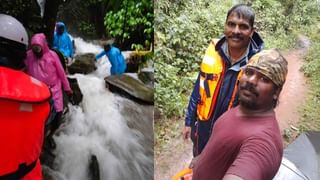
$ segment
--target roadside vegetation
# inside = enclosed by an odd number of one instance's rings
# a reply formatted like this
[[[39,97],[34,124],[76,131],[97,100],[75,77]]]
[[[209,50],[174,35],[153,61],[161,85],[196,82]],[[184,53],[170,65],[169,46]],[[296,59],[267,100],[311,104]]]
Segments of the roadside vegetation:
[[[227,11],[231,7],[237,3],[243,3],[251,5],[256,13],[256,29],[262,36],[265,42],[266,48],[275,47],[282,50],[293,48],[299,34],[307,35],[311,40],[312,44],[303,69],[309,80],[311,92],[306,105],[301,106],[303,117],[300,126],[300,130],[304,131],[310,129],[319,130],[320,126],[320,113],[319,109],[320,101],[320,62],[319,58],[320,50],[320,29],[319,20],[320,6],[317,1],[291,0],[272,0],[220,1],[216,0],[180,1],[159,0],[155,2],[155,58],[156,80],[155,87],[156,91],[155,96],[155,108],[158,115],[155,119],[155,153],[158,153],[165,145],[171,139],[180,135],[184,123],[183,121],[188,102],[199,68],[200,63],[204,52],[209,42],[213,38],[219,38],[223,33],[223,29]]]
[[[319,16],[318,21],[307,29],[306,33],[311,40],[311,47],[305,59],[304,64],[302,68],[305,75],[308,79],[308,82],[310,91],[307,98],[306,103],[302,107],[302,118],[300,123],[299,128],[301,132],[309,130],[314,131],[320,131],[320,73],[320,29]]]

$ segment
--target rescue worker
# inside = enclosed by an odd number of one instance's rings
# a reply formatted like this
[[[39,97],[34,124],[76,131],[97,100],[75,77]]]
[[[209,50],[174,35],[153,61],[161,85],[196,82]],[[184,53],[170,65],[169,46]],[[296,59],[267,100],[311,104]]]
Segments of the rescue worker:
[[[96,55],[95,59],[97,60],[103,56],[106,55],[111,65],[111,75],[120,75],[124,73],[127,67],[125,59],[119,49],[115,47],[110,44],[106,44],[105,46],[104,44],[104,51],[103,51],[97,55]]]
[[[63,110],[63,89],[68,95],[72,95],[72,91],[63,68],[60,62],[58,55],[48,47],[45,35],[42,33],[38,33],[33,36],[31,40],[31,49],[27,51],[27,56],[25,60],[26,67],[28,74],[29,74],[38,80],[43,82],[48,85],[52,94],[52,98],[54,102],[54,107],[57,114],[52,122],[52,127],[49,136],[48,140],[52,148],[55,148],[55,144],[52,137],[58,128],[61,123],[61,119]]]
[[[62,22],[57,22],[56,25],[54,36],[53,44],[53,48],[59,50],[64,56],[67,60],[67,64],[69,64],[73,61],[72,60],[74,53],[74,48],[73,43],[70,37],[72,36],[67,32],[65,24]]]
[[[48,117],[50,109],[49,101],[50,95],[49,89],[46,85],[21,71],[24,67],[24,57],[25,59],[28,43],[28,36],[26,31],[21,23],[11,16],[0,13],[0,108],[0,180],[42,180],[41,166],[39,158],[43,144],[45,123]]]
[[[216,119],[236,103],[237,82],[239,78],[240,69],[245,66],[250,58],[264,47],[263,41],[259,35],[254,29],[254,21],[255,15],[251,8],[243,4],[238,4],[231,8],[227,14],[224,30],[224,36],[219,40],[213,40],[209,45],[200,67],[200,72],[194,87],[192,94],[190,98],[185,120],[185,126],[183,130],[183,138],[187,139],[191,137],[193,144],[193,155],[195,156],[199,155],[207,143]]]

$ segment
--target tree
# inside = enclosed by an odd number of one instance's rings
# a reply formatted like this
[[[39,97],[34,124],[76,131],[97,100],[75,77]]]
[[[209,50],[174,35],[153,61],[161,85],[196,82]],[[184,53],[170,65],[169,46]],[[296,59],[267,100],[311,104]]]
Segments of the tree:
[[[25,27],[30,34],[38,33],[39,32],[43,32],[46,36],[48,40],[49,44],[51,44],[53,37],[54,27],[55,25],[58,8],[64,1],[62,0],[46,0],[45,3],[44,15],[41,18],[40,12],[40,8],[36,0],[14,0],[16,1],[8,0],[2,0],[1,3],[0,13],[5,13],[17,18]]]
[[[46,0],[45,5],[43,20],[43,21],[45,25],[44,32],[47,38],[49,46],[51,46],[53,41],[53,37],[56,20],[59,5],[63,3],[63,0]]]
[[[120,41],[121,45],[122,43],[124,47],[127,47],[133,43],[140,44],[149,48],[150,43],[153,42],[153,20],[154,16],[153,11],[153,2],[149,0],[124,0],[120,5],[119,9],[114,9],[106,13],[104,20],[104,24],[106,28],[110,35]]]

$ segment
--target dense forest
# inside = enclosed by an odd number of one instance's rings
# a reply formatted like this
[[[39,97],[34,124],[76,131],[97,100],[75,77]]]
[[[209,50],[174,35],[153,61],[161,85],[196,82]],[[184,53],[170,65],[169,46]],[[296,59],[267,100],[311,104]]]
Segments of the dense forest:
[[[149,0],[125,0],[121,1],[97,0],[47,0],[39,1],[43,6],[43,10],[37,0],[17,0],[13,1],[9,0],[3,0],[1,3],[0,13],[10,14],[23,23],[28,30],[30,35],[37,32],[44,32],[48,38],[49,42],[51,41],[56,21],[65,21],[69,32],[73,35],[82,37],[86,39],[107,39],[114,38],[119,45],[124,49],[141,49],[145,48],[149,49],[150,45],[153,41],[153,21],[154,17],[153,10],[153,2]]]

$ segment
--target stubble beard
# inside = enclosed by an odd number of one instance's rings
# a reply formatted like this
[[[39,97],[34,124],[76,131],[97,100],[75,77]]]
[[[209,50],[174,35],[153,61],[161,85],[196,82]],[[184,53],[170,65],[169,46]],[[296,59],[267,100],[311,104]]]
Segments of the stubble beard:
[[[256,102],[252,100],[248,100],[242,99],[240,96],[239,98],[239,102],[240,106],[242,106],[248,109],[252,110],[256,110],[257,106]]]

